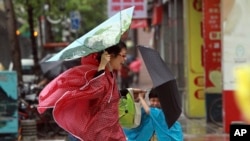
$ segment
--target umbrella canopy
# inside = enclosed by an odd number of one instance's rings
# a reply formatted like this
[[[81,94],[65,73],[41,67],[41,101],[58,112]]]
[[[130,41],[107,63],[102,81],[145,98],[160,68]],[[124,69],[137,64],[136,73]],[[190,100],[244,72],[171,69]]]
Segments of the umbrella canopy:
[[[47,61],[68,60],[81,57],[86,56],[92,53],[101,51],[118,43],[119,43],[120,40],[123,34],[129,29],[132,19],[134,8],[135,7],[130,7],[119,12],[96,27],[81,37],[74,41],[68,46],[51,58]]]
[[[150,76],[153,82],[153,86],[158,94],[162,109],[163,110],[168,127],[169,128],[172,126],[175,121],[177,121],[182,111],[181,100],[181,98],[179,94],[176,82],[174,76],[163,60],[160,55],[156,50],[149,48],[141,46],[138,46],[140,52]]]
[[[49,79],[53,79],[66,70],[73,67],[81,64],[81,60],[80,58],[78,59],[71,60],[65,61],[61,60],[48,62],[46,61],[54,55],[50,54],[49,54],[45,56],[40,62],[40,67],[44,76]]]

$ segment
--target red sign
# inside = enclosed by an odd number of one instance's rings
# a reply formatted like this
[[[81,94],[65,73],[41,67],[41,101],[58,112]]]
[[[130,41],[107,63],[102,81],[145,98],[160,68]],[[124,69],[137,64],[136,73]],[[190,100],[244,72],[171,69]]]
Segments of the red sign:
[[[163,15],[163,5],[159,4],[161,5],[154,5],[153,12],[152,21],[152,25],[157,25],[161,24]]]
[[[148,24],[147,19],[133,19],[130,27],[131,29],[142,28],[147,28],[148,26]]]
[[[110,17],[122,10],[130,7],[135,6],[134,11],[133,19],[140,19],[147,18],[147,1],[145,0],[108,0],[108,16]]]
[[[203,52],[204,62],[203,62],[205,70],[205,88],[217,87],[221,87],[219,82],[222,81],[215,78],[218,78],[220,74],[221,76],[221,27],[220,6],[220,0],[203,0],[203,19],[203,32],[204,46]]]

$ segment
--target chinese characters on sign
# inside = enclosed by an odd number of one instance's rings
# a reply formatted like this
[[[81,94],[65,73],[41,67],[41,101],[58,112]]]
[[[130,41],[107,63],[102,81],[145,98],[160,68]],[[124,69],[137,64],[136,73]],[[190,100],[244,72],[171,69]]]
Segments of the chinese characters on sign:
[[[145,0],[108,0],[108,16],[110,17],[115,14],[121,10],[134,6],[135,6],[134,12],[133,19],[136,19],[147,18],[147,1]]]
[[[204,59],[205,79],[205,84],[206,90],[208,93],[211,89],[211,92],[221,93],[220,82],[219,78],[221,78],[221,35],[220,6],[220,0],[204,0],[203,13],[204,18],[203,23],[203,28],[204,48],[204,53],[203,51]]]

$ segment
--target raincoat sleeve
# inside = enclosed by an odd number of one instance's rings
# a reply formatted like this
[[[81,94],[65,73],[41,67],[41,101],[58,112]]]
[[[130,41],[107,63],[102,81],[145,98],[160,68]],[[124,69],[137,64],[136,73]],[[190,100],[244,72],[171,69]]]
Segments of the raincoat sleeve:
[[[71,69],[63,73],[56,78],[52,81],[43,89],[39,95],[39,100],[38,109],[39,113],[43,113],[48,108],[54,108],[56,102],[66,95],[68,95],[67,98],[76,98],[81,95],[82,96],[83,96],[87,99],[92,99],[97,98],[100,94],[105,92],[105,85],[103,84],[107,83],[107,78],[105,77],[105,73],[103,73],[98,76],[94,78],[93,77],[97,70],[95,69],[86,68],[82,66],[80,66],[73,69]]]
[[[163,111],[161,109],[155,108],[150,108],[150,116],[152,120],[154,128],[158,141],[164,141],[168,140],[175,141],[182,141],[183,139],[183,133],[181,124],[177,121],[173,124],[171,128],[169,129],[166,123],[165,117]]]

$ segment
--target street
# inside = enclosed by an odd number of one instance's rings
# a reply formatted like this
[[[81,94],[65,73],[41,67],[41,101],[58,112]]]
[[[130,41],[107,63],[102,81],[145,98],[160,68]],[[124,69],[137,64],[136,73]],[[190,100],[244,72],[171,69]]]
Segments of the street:
[[[156,120],[145,121],[147,125],[152,125],[147,132],[135,131],[143,136],[148,135],[148,141],[152,134],[161,135],[155,127],[164,125],[165,128],[159,131],[168,131],[167,127],[171,126],[178,120],[181,125],[178,131],[182,128],[185,141],[228,141],[243,136],[248,130],[240,127],[250,123],[249,97],[250,91],[250,64],[250,35],[249,0],[122,0],[72,0],[68,1],[42,0],[36,2],[25,0],[0,0],[0,96],[0,141],[31,141],[35,140],[44,141],[67,141],[67,131],[87,140],[109,140],[102,137],[112,138],[118,134],[123,137],[123,133],[117,121],[127,113],[132,113],[131,123],[135,122],[135,100],[139,97],[139,110],[141,105],[150,116],[158,116]],[[107,80],[96,78],[106,69],[102,62],[108,63],[108,68],[119,75],[117,81],[121,90],[128,88],[138,88],[149,92],[154,87],[157,93],[156,97],[159,104],[155,109],[161,112],[162,118],[158,121],[159,114],[152,114],[151,110],[153,106],[151,97],[145,98],[149,103],[144,101],[144,94],[125,95],[129,92],[117,94],[115,78],[113,73],[104,73]],[[53,79],[67,69],[83,63],[82,69],[71,69],[70,74],[64,73],[62,79]],[[92,65],[99,62],[98,72],[92,80]],[[88,88],[103,91],[96,101],[95,94]],[[57,104],[64,109],[68,109],[60,113],[53,109]],[[121,98],[130,99],[130,104],[123,105]],[[85,93],[94,98],[89,101],[85,102]],[[117,118],[117,107],[120,115],[122,107],[125,114]],[[245,123],[233,129],[232,123],[241,123]],[[76,102],[68,99],[74,98],[78,100],[77,92],[82,99]],[[51,86],[41,91],[48,82],[53,82]],[[76,126],[85,131],[67,129]],[[135,61],[137,57],[144,61],[140,70],[141,62]],[[59,118],[63,117],[62,121],[54,119],[58,113]],[[110,125],[116,125],[116,128],[103,128]],[[52,109],[48,113],[41,111],[48,108]],[[127,110],[130,105],[133,112]],[[106,129],[98,131],[96,127]],[[109,129],[112,135],[106,134]],[[105,52],[99,57],[100,51]],[[158,141],[152,137],[151,141]],[[92,84],[93,81],[101,84]],[[143,120],[143,115],[138,117]],[[165,135],[162,140],[167,140]],[[143,125],[142,121],[137,123]],[[84,60],[79,57],[86,57]],[[74,60],[72,62],[64,60]],[[130,82],[132,77],[134,82]]]

